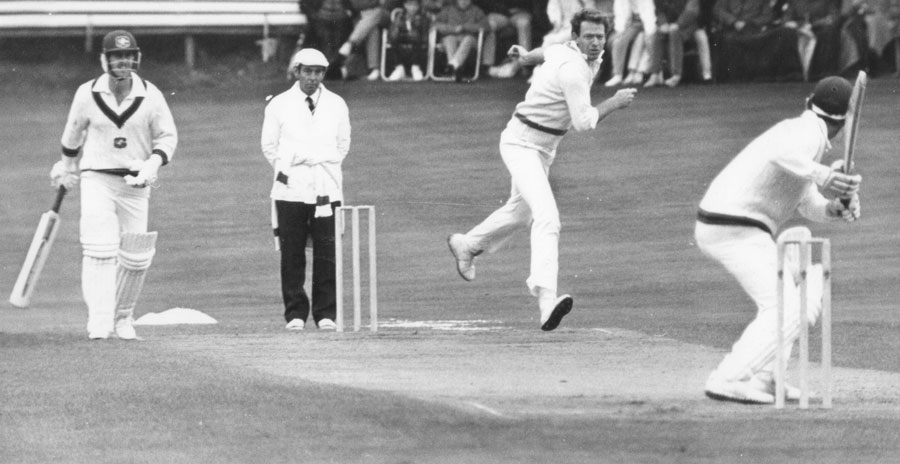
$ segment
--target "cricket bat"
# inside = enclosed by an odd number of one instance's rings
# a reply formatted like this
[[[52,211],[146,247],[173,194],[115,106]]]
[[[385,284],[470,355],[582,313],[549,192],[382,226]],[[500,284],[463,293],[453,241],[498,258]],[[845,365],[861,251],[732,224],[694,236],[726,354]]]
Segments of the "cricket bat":
[[[66,191],[65,187],[60,186],[53,204],[50,210],[42,214],[24,262],[10,296],[9,301],[12,305],[21,308],[28,308],[30,300],[60,226],[59,210]]]
[[[848,174],[852,171],[855,147],[858,134],[859,123],[861,110],[864,100],[867,82],[867,76],[866,72],[861,70],[858,74],[850,98],[845,129],[846,130],[844,140],[845,149],[844,154],[843,173]],[[850,199],[842,199],[842,203],[846,206],[849,206]]]
[[[860,115],[865,95],[867,80],[867,75],[865,71],[860,71],[856,79],[850,98],[846,124],[844,161],[843,172],[848,175],[852,168],[853,159],[856,142],[858,135],[858,131]]]

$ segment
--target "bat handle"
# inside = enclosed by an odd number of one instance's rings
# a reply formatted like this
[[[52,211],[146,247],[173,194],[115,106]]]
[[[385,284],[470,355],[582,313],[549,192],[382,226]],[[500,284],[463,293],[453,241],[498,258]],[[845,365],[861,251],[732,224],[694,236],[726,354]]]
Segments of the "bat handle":
[[[58,213],[59,211],[64,197],[68,190],[63,185],[59,186],[55,200],[51,209],[53,212]]]

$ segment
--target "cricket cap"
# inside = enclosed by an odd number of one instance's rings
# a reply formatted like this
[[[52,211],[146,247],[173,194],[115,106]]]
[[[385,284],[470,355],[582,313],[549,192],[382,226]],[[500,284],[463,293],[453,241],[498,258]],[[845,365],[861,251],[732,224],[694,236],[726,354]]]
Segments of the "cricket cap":
[[[115,30],[105,35],[102,41],[103,54],[120,51],[124,51],[139,52],[140,50],[134,37],[130,32],[123,30]]]
[[[299,65],[328,67],[329,64],[327,59],[323,53],[316,49],[312,48],[305,48],[296,52],[291,59],[289,67],[292,69],[301,66]]]

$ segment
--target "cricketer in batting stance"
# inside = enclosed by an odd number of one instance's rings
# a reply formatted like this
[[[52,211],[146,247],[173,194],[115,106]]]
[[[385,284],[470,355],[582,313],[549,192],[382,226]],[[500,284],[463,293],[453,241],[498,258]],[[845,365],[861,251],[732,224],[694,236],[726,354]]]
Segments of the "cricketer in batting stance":
[[[132,340],[137,338],[132,322],[133,311],[155,251],[156,232],[147,232],[150,186],[156,181],[159,167],[169,162],[177,146],[177,131],[170,109],[158,88],[138,75],[141,53],[134,36],[126,30],[109,32],[103,39],[100,59],[104,74],[81,85],[76,91],[61,140],[63,158],[53,166],[50,175],[54,186],[64,185],[69,191],[81,182],[80,240],[83,249],[82,290],[88,313],[87,331],[90,339],[106,339],[114,334],[121,339]]]
[[[532,295],[538,298],[541,328],[546,331],[555,329],[572,308],[573,300],[570,295],[558,295],[558,243],[561,226],[556,202],[548,179],[549,169],[555,158],[557,147],[569,128],[579,132],[595,129],[598,123],[615,111],[630,106],[636,93],[636,89],[621,89],[615,95],[596,106],[591,105],[590,88],[600,68],[602,54],[609,32],[609,22],[600,11],[585,8],[572,18],[572,41],[528,51],[519,46],[512,46],[509,55],[520,60],[523,65],[542,65],[534,73],[532,83],[501,135],[500,154],[511,176],[511,194],[507,203],[465,234],[452,234],[448,239],[449,248],[456,260],[458,273],[468,282],[475,278],[474,258],[485,251],[495,252],[518,230],[531,226],[531,264],[526,284]]]
[[[712,399],[748,403],[775,403],[774,375],[777,343],[777,248],[775,237],[785,223],[798,213],[811,221],[843,220],[851,223],[860,217],[859,188],[862,176],[841,173],[842,159],[831,166],[822,164],[823,155],[832,147],[830,141],[843,129],[853,85],[841,77],[828,77],[818,82],[806,103],[806,109],[800,116],[779,122],[752,141],[713,180],[700,203],[694,237],[702,252],[725,267],[737,280],[757,306],[757,315],[708,379],[705,386],[706,395]],[[799,298],[785,297],[785,320],[786,360],[799,334]],[[813,325],[821,312],[822,279],[821,265],[814,265],[809,273],[809,319]],[[798,257],[786,254],[785,295],[799,296],[797,273],[799,268]],[[801,240],[812,236],[806,227],[794,227],[781,232],[781,239]],[[785,387],[786,398],[795,400],[800,396],[797,387]],[[849,199],[845,207],[840,199]]]

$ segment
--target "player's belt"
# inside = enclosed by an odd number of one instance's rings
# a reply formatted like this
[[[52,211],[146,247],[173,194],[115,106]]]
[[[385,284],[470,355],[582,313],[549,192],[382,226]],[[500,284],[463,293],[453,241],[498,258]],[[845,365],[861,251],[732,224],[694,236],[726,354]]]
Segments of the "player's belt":
[[[526,117],[516,112],[514,116],[518,119],[524,124],[532,128],[552,135],[559,136],[566,134],[567,130],[558,129],[547,127],[537,123],[530,120]]]
[[[123,177],[130,175],[136,176],[140,173],[137,171],[130,170],[126,168],[111,168],[107,169],[85,169],[82,171],[90,171],[103,173]]]
[[[754,227],[762,230],[772,236],[773,235],[770,229],[765,223],[748,217],[740,216],[736,216],[709,212],[699,208],[698,213],[698,221],[706,224],[715,225],[742,226]]]

